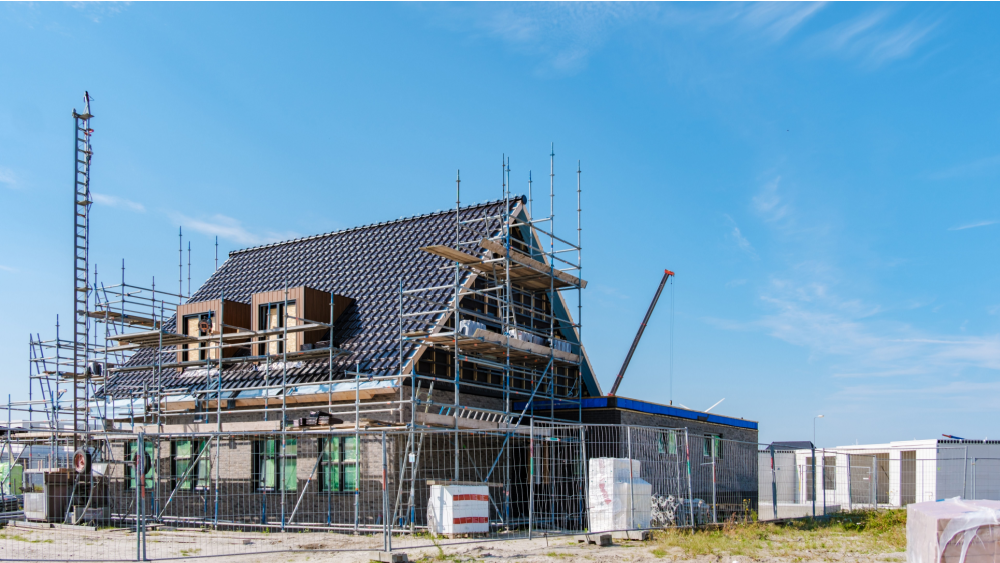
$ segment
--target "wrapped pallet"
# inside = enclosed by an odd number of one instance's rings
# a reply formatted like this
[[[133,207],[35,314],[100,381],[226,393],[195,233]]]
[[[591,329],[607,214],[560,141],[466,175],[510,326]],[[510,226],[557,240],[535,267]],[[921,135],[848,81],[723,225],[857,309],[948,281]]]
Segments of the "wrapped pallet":
[[[956,498],[937,502],[914,503],[907,506],[907,563],[1000,563],[998,544],[1000,540],[1000,501],[976,500],[964,500]]]
[[[652,508],[652,485],[641,478],[641,465],[639,461],[622,458],[591,458],[589,464],[588,501],[590,521],[589,531],[594,532],[639,529],[649,528]]]
[[[485,485],[436,485],[430,485],[430,497],[428,501],[427,518],[429,531],[433,534],[453,535],[458,534],[484,533],[489,531],[489,488]]]

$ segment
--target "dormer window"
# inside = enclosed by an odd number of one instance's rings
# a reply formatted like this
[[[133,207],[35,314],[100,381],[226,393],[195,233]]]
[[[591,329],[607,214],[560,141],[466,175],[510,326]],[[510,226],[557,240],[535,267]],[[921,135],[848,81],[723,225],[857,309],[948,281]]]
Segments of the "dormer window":
[[[213,311],[183,316],[182,329],[182,334],[190,336],[195,336],[202,337],[210,335],[213,331],[214,319],[215,315]],[[215,359],[218,357],[217,350],[207,350],[209,343],[205,341],[189,344],[184,345],[184,350],[181,354],[181,362],[200,360]]]
[[[274,356],[286,353],[295,353],[311,347],[328,336],[329,330],[325,325],[330,324],[331,298],[333,302],[333,316],[335,320],[352,304],[352,299],[303,286],[299,286],[281,290],[264,291],[252,294],[253,322],[252,329],[258,334],[253,345],[253,355],[258,356]],[[298,328],[307,325],[315,325],[305,329]],[[258,333],[272,331],[269,335]]]
[[[177,307],[177,333],[196,338],[205,338],[199,341],[190,340],[177,346],[177,362],[218,361],[220,348],[219,337],[220,333],[231,334],[243,329],[248,331],[251,327],[251,307],[247,304],[227,300],[223,302],[218,299],[184,304]],[[222,349],[222,358],[229,358],[237,355],[240,341],[231,338],[226,340]]]
[[[282,329],[288,326],[297,326],[297,309],[295,301],[282,302],[262,304],[258,305],[258,326],[261,331]],[[287,334],[287,340],[284,339],[284,331],[266,335],[260,339],[266,343],[258,345],[257,355],[275,355],[284,353],[287,342],[289,352],[298,350],[298,341],[299,333],[293,332]]]

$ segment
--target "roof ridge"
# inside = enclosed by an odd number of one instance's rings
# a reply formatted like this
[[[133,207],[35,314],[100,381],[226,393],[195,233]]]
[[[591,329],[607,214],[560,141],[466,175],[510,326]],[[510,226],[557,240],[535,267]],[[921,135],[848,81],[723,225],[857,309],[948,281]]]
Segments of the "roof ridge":
[[[406,222],[449,213],[454,210],[449,209],[405,217],[390,221],[377,222],[324,233],[311,235],[294,239],[279,241],[232,251],[227,255],[231,257],[235,255],[258,250],[316,239],[322,238],[368,228]],[[461,207],[458,209],[465,210],[492,205],[501,204],[504,200],[498,199]],[[512,202],[525,199],[523,195],[512,195],[508,200]]]

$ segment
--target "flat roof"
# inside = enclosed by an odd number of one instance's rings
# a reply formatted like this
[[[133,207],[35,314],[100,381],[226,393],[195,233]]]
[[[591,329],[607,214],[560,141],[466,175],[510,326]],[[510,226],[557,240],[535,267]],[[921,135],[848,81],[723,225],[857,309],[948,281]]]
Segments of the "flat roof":
[[[586,398],[582,400],[580,406],[584,409],[623,409],[650,414],[654,414],[735,427],[758,430],[758,422],[738,418],[703,412],[645,401],[617,396],[606,397]],[[553,402],[552,409],[557,410],[569,410],[578,408],[578,404],[574,401],[557,401]],[[549,400],[535,400],[532,406],[532,410],[550,409]],[[525,402],[517,402],[513,404],[515,410],[523,409],[529,404]]]

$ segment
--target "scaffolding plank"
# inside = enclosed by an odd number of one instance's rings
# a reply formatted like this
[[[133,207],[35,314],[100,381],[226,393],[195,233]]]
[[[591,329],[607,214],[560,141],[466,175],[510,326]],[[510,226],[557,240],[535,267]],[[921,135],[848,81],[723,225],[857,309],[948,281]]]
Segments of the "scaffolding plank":
[[[100,320],[105,320],[116,323],[122,323],[131,326],[143,326],[158,329],[162,323],[149,318],[132,315],[127,313],[123,314],[112,310],[96,310],[88,312],[88,316]]]
[[[457,262],[467,265],[481,263],[481,259],[477,257],[444,245],[433,245],[431,246],[421,247],[420,250]]]
[[[587,282],[577,277],[562,271],[552,269],[549,265],[543,263],[517,251],[511,250],[509,253],[511,261],[530,269],[544,276],[552,275],[557,280],[562,283],[556,283],[556,287],[562,287],[569,286],[586,288]],[[507,255],[507,249],[502,245],[494,241],[485,238],[480,241],[480,246],[492,252],[498,257]],[[511,278],[514,279],[515,275],[512,268]]]
[[[458,346],[460,350],[466,353],[472,352],[495,357],[504,357],[509,352],[512,358],[547,357],[551,356],[558,360],[577,365],[581,359],[579,355],[553,349],[549,347],[528,342],[482,329],[477,329],[472,336],[458,335]],[[455,333],[440,333],[427,337],[424,341],[447,346],[455,342]]]

